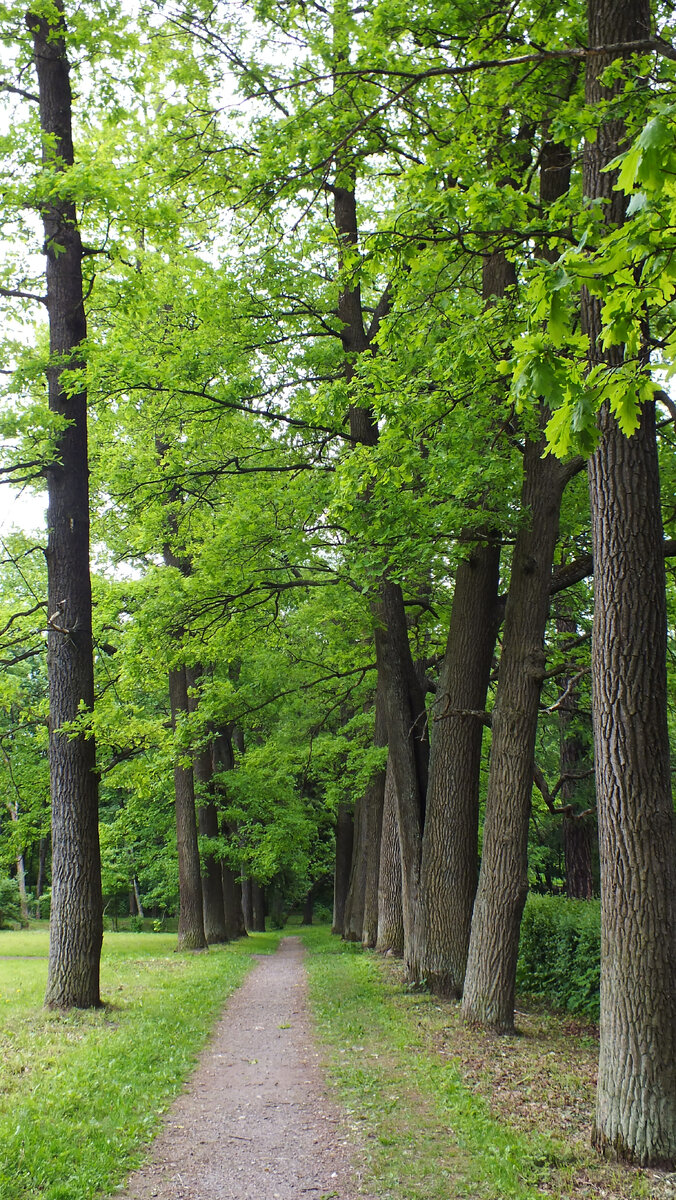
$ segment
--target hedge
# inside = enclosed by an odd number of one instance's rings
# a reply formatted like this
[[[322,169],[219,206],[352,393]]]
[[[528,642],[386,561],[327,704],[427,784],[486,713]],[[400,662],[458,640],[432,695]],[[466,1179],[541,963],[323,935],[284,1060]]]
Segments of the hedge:
[[[597,1020],[599,1016],[600,942],[600,905],[598,901],[569,900],[561,897],[529,895],[522,922],[516,986],[520,992],[559,1008]]]

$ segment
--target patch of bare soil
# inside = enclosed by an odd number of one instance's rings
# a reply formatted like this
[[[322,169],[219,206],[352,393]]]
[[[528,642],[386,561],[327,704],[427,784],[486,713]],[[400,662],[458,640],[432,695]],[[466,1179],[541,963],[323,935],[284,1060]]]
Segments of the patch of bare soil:
[[[297,937],[284,938],[276,954],[261,959],[240,988],[229,1000],[215,1032],[183,1094],[172,1106],[163,1129],[152,1146],[152,1161],[132,1175],[123,1191],[116,1193],[117,1200],[323,1200],[363,1200],[352,1160],[355,1150],[346,1141],[340,1118],[326,1091],[317,1050],[310,1032],[302,945]]]

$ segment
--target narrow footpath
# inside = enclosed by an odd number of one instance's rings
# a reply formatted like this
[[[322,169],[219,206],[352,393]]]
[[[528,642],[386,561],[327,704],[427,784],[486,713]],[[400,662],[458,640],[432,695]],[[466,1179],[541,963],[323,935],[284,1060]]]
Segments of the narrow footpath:
[[[262,957],[230,1000],[184,1092],[170,1108],[163,1130],[152,1145],[152,1160],[133,1174],[115,1200],[326,1200],[368,1200],[359,1192],[358,1177],[353,1165],[354,1152],[340,1127],[339,1114],[327,1094],[318,1052],[310,1031],[302,944],[297,937],[284,938],[276,954]]]

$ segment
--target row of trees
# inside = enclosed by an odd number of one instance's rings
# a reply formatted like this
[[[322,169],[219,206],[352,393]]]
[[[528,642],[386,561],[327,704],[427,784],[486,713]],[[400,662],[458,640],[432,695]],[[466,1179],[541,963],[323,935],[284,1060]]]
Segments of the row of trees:
[[[409,980],[461,997],[467,1020],[511,1031],[520,920],[528,885],[528,840],[534,778],[546,810],[565,819],[570,881],[590,893],[589,801],[576,791],[590,769],[584,734],[591,574],[594,582],[591,676],[603,920],[603,973],[597,1145],[642,1162],[674,1161],[674,840],[667,715],[665,554],[659,476],[670,481],[673,405],[653,377],[671,366],[673,274],[670,245],[673,52],[667,13],[652,13],[644,0],[592,1],[563,15],[554,7],[377,3],[371,6],[150,4],[131,17],[112,4],[66,13],[62,0],[45,0],[28,12],[2,5],[3,36],[16,57],[6,92],[16,120],[6,142],[6,298],[13,310],[43,300],[50,334],[8,344],[10,479],[48,478],[47,609],[52,837],[52,938],[47,1003],[97,1005],[102,916],[96,791],[110,804],[105,839],[128,838],[150,798],[163,798],[172,754],[182,948],[197,948],[241,929],[237,875],[307,891],[326,874],[330,812],[337,826],[336,927],[368,944],[402,951]],[[48,268],[45,296],[16,240],[35,232],[25,210],[40,213]],[[94,637],[89,565],[90,507],[96,553],[114,572],[97,582]],[[78,61],[78,155],[73,152],[69,55]],[[142,819],[162,845],[162,802]]]

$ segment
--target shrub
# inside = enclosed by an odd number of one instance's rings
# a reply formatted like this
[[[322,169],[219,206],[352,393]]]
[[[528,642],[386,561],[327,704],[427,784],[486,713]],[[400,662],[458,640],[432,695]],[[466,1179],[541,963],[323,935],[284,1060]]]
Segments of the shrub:
[[[520,991],[560,1008],[597,1020],[599,1015],[600,941],[600,907],[597,901],[568,900],[561,897],[530,895],[523,916],[517,973],[517,986]]]
[[[0,929],[5,928],[15,922],[21,922],[21,917],[18,885],[16,880],[7,876],[0,876]]]

